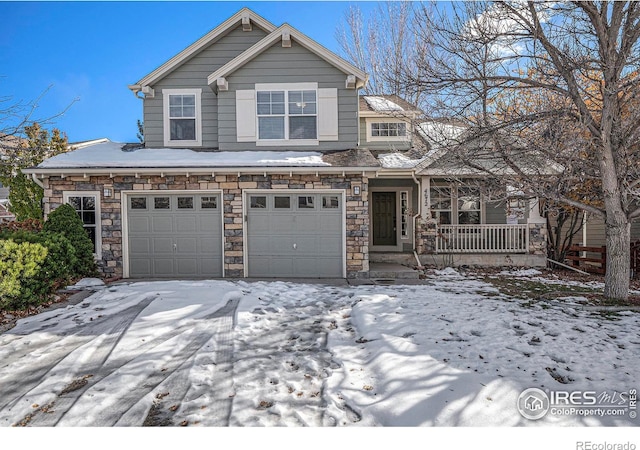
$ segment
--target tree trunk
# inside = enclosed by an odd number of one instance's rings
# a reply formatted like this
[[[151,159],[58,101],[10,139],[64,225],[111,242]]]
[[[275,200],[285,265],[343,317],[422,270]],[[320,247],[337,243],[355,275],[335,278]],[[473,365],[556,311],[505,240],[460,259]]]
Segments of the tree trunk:
[[[608,298],[619,300],[628,300],[630,281],[630,238],[631,222],[625,217],[611,217],[607,214],[606,227],[606,243],[607,253],[605,283],[604,295]]]

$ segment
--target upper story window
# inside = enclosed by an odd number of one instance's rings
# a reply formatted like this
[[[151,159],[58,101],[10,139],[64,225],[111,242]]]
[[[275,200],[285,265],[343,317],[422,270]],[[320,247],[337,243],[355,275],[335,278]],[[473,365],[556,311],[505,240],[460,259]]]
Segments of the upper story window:
[[[371,124],[371,137],[406,137],[406,123],[391,123],[377,122]]]
[[[164,89],[162,92],[163,96],[164,112],[164,141],[165,145],[189,146],[202,146],[201,129],[201,89]]]
[[[317,126],[317,95],[316,90],[306,89],[308,90],[276,90],[270,91],[258,90],[256,94],[256,101],[258,125],[258,140],[314,140],[318,139]]]
[[[400,119],[388,118],[390,119],[378,118],[367,118],[366,123],[367,133],[366,137],[368,141],[405,141],[409,139],[408,132],[408,124]]]

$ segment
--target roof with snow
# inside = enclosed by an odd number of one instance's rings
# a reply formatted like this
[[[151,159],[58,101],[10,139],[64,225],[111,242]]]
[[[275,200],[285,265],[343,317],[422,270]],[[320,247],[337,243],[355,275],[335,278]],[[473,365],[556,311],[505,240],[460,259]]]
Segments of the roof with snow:
[[[419,108],[394,94],[392,95],[362,95],[359,99],[359,110],[362,112],[366,111],[373,112],[387,113],[407,111],[417,111]]]
[[[302,151],[197,151],[190,149],[160,148],[145,148],[140,145],[125,144],[106,140],[98,140],[97,142],[50,158],[38,165],[35,169],[77,169],[130,168],[134,169],[151,168],[167,169],[172,168],[232,168],[255,167],[263,168],[346,167],[380,167],[375,157],[365,149],[356,149],[339,152],[326,153]]]

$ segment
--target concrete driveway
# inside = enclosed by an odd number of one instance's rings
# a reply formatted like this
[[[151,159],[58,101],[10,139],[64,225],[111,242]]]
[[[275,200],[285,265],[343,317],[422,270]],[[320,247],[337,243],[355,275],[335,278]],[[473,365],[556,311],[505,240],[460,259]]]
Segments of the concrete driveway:
[[[19,321],[17,326],[0,335],[0,426],[147,426],[204,425],[209,426],[260,425],[259,411],[269,412],[268,425],[298,422],[303,425],[325,425],[360,419],[345,407],[328,408],[321,394],[332,367],[331,356],[327,349],[327,333],[337,321],[328,317],[335,308],[335,292],[326,288],[326,300],[316,293],[311,304],[308,296],[285,283],[230,281],[166,281],[119,284],[104,288],[76,304],[70,304]],[[273,419],[273,398],[263,394],[271,386],[296,400],[299,418]],[[292,298],[299,294],[300,301],[289,302],[287,307],[270,307],[272,296],[278,296],[278,289]],[[247,315],[245,332],[234,330],[239,312]],[[260,327],[251,325],[258,322],[250,317],[259,317]],[[278,385],[286,377],[287,385]]]

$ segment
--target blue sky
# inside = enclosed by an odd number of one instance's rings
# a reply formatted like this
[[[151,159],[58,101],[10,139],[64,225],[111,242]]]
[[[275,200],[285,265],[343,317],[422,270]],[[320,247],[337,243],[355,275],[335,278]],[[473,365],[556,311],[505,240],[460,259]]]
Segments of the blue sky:
[[[356,3],[365,13],[375,7],[375,2],[311,2],[243,2],[237,1],[185,2],[0,2],[0,15],[3,26],[0,35],[0,98],[10,97],[11,101],[0,103],[0,109],[12,103],[33,101],[52,84],[50,89],[40,102],[35,117],[42,118],[58,113],[74,102],[66,113],[55,120],[54,126],[66,132],[71,142],[87,140],[103,137],[122,142],[136,142],[136,119],[142,119],[142,104],[127,87],[153,70],[245,6],[277,25],[287,22],[336,53],[340,51],[334,35],[348,6]]]

